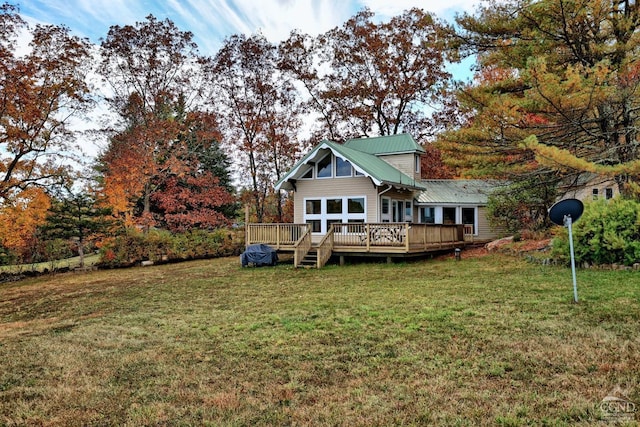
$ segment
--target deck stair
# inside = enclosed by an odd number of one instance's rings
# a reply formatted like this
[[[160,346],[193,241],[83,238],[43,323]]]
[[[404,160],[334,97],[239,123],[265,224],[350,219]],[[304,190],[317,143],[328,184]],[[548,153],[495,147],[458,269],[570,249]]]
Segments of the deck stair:
[[[299,265],[300,267],[307,268],[315,268],[317,267],[318,259],[318,255],[317,248],[313,247],[307,253],[302,260]]]

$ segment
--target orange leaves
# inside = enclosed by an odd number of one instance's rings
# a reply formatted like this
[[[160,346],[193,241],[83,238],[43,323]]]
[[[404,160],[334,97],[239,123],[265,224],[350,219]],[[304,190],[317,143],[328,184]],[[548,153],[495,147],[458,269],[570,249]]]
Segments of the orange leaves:
[[[35,233],[36,229],[45,222],[47,213],[51,203],[50,199],[41,188],[30,188],[21,192],[19,196],[12,201],[12,203],[0,208],[0,245],[20,253],[28,245],[29,241]]]
[[[162,190],[155,193],[152,197],[153,201],[157,203],[159,209],[163,211],[164,220],[170,230],[175,231],[183,231],[194,228],[213,228],[228,224],[229,220],[217,209],[223,206],[233,203],[233,197],[219,184],[219,179],[209,172],[196,176],[188,176],[183,179],[173,176],[166,180]]]
[[[89,59],[88,42],[70,34],[68,28],[53,26],[37,26],[32,29],[16,14],[16,9],[4,5],[0,11],[0,20],[3,26],[0,50],[2,65],[0,69],[0,126],[2,130],[0,137],[0,206],[8,198],[31,186],[51,186],[67,177],[67,169],[59,166],[58,157],[68,149],[73,138],[66,125],[69,118],[85,109],[89,102],[84,76],[83,63]],[[19,37],[24,30],[32,36],[29,53],[19,57],[11,40]]]

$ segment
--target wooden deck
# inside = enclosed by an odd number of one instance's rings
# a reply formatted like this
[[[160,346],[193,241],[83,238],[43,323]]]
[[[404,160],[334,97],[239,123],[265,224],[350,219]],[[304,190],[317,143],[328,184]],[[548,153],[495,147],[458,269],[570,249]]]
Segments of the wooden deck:
[[[296,267],[307,265],[322,268],[332,255],[349,256],[412,256],[461,247],[473,242],[472,227],[465,225],[420,224],[402,223],[334,223],[319,242],[313,242],[312,235],[308,224],[247,224],[246,233],[246,245],[261,243],[266,244],[279,251],[294,252],[294,263]]]

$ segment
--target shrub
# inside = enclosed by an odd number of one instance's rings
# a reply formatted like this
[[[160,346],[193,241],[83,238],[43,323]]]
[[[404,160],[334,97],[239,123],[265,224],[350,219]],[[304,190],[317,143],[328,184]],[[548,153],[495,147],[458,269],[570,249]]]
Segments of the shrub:
[[[217,229],[213,231],[197,230],[174,234],[164,230],[151,230],[145,233],[137,230],[129,229],[124,234],[104,243],[101,249],[101,258],[100,265],[107,267],[127,267],[148,260],[156,262],[163,262],[239,255],[245,246],[242,237],[237,230]]]
[[[572,227],[576,262],[594,264],[616,264],[631,265],[640,261],[640,203],[634,200],[619,198],[608,200],[600,200],[586,203],[583,215]],[[568,262],[570,257],[568,235],[568,230],[564,229],[553,241],[553,254],[559,261]]]

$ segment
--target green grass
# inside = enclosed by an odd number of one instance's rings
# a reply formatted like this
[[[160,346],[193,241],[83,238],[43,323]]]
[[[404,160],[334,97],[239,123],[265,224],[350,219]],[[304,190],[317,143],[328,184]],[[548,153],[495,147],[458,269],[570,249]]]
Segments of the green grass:
[[[532,265],[500,254],[475,259],[413,262],[404,264],[365,264],[310,270],[294,269],[288,263],[274,268],[240,268],[238,258],[201,261],[133,269],[57,275],[0,285],[0,425],[201,425],[224,426],[287,425],[589,425],[601,417],[597,404],[617,385],[627,390],[631,399],[640,403],[640,278],[635,271],[578,271],[579,304],[573,304],[570,269]]]

